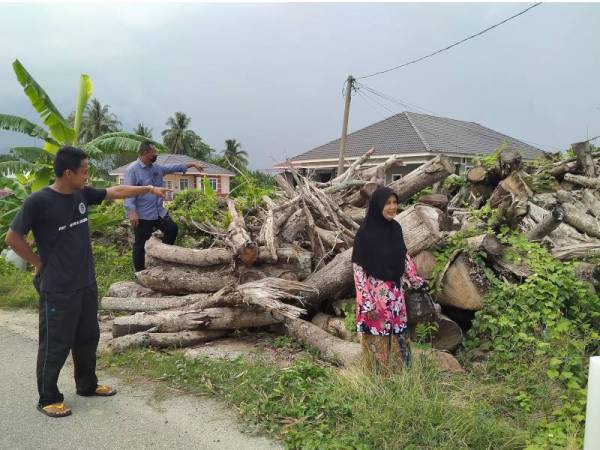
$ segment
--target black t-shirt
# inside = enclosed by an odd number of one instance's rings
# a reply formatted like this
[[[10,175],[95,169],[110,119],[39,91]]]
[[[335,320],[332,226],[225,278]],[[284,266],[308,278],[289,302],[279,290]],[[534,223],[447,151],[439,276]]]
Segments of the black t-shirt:
[[[42,291],[57,292],[66,292],[87,287],[95,283],[95,272],[87,216],[88,206],[101,203],[106,196],[106,190],[86,187],[71,194],[62,194],[47,187],[28,197],[9,228],[24,236],[32,229],[42,263],[42,270],[40,276],[40,287]]]

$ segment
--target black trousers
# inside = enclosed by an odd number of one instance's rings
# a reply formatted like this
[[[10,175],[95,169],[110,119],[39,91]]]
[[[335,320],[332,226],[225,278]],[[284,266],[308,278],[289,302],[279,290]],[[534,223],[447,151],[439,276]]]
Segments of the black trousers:
[[[151,236],[155,229],[160,229],[163,233],[163,242],[170,245],[174,244],[177,236],[178,230],[177,226],[167,214],[164,218],[160,218],[156,220],[142,220],[140,219],[138,224],[134,229],[135,239],[133,247],[133,264],[136,272],[145,269],[145,251],[144,247],[146,242]]]
[[[92,394],[97,387],[96,366],[96,353],[100,335],[97,317],[97,286],[95,285],[74,291],[60,293],[41,291],[40,296],[39,319],[39,345],[37,363],[37,380],[39,396],[39,405],[43,407],[49,404],[63,402],[63,396],[57,385],[58,377],[69,353],[71,351],[74,363],[74,374],[77,393],[84,395]]]

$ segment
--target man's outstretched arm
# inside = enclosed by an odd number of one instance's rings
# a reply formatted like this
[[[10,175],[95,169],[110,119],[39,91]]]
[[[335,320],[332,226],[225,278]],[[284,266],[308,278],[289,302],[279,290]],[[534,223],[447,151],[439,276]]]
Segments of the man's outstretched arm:
[[[165,188],[152,186],[136,186],[118,185],[106,189],[106,200],[119,199],[123,199],[143,194],[150,193],[159,197],[164,198],[166,197],[166,193],[172,191],[172,189]]]

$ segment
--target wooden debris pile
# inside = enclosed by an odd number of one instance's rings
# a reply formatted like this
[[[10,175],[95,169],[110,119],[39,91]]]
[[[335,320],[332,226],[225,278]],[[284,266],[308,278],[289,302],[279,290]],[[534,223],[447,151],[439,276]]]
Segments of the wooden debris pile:
[[[259,206],[242,214],[230,197],[225,203],[232,219],[227,230],[211,230],[218,236],[211,248],[192,249],[162,244],[158,238],[151,238],[146,245],[147,269],[136,274],[139,285],[117,283],[101,303],[105,309],[135,313],[114,319],[112,348],[117,351],[134,346],[172,347],[192,345],[221,337],[235,329],[264,327],[293,336],[319,349],[325,359],[343,364],[353,361],[360,352],[360,347],[346,329],[342,318],[350,308],[340,306],[345,298],[353,298],[352,245],[355,233],[364,218],[369,197],[377,187],[385,184],[385,172],[389,167],[403,164],[396,155],[376,166],[365,165],[372,154],[371,150],[347,167],[343,174],[326,183],[317,182],[293,170],[293,184],[281,176],[275,177],[280,190],[274,198],[265,197]],[[600,184],[595,176],[600,173],[600,155],[592,155],[587,145],[575,146],[577,159],[550,163],[539,169],[526,168],[519,153],[511,150],[502,151],[493,167],[475,166],[468,171],[465,183],[459,187],[443,182],[450,175],[455,176],[455,166],[441,154],[403,177],[389,184],[403,204],[427,187],[433,187],[433,193],[424,195],[396,216],[402,226],[409,254],[413,255],[420,275],[430,278],[437,263],[433,250],[459,229],[483,230],[468,240],[468,248],[457,250],[448,260],[437,278],[438,284],[434,298],[419,292],[408,292],[409,325],[415,335],[419,323],[437,325],[431,338],[434,349],[451,351],[458,348],[475,312],[483,307],[482,299],[489,287],[483,269],[470,256],[470,250],[486,254],[486,265],[508,282],[517,283],[532,274],[507,260],[504,247],[472,213],[488,203],[495,212],[498,223],[524,230],[529,238],[549,246],[557,259],[573,258],[600,249]],[[535,194],[530,184],[535,177],[552,180],[552,192]],[[448,370],[461,370],[447,353],[429,353]],[[585,271],[588,278],[594,278],[596,272],[594,266]]]

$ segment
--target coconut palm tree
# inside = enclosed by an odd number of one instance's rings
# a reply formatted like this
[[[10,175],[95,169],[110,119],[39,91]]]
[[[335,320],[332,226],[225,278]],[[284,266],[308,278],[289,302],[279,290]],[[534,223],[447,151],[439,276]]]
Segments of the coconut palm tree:
[[[248,161],[248,156],[247,152],[241,149],[241,144],[234,139],[229,139],[225,141],[226,147],[223,151],[223,156],[230,164],[235,166],[239,169],[246,168]]]
[[[80,130],[80,140],[83,144],[108,133],[116,132],[120,130],[121,123],[117,118],[115,114],[110,112],[110,105],[102,105],[95,97],[85,107]]]
[[[166,124],[169,128],[162,131],[163,141],[164,145],[168,148],[171,153],[188,155],[192,153],[195,145],[200,138],[194,131],[189,129],[191,118],[182,112],[177,112],[172,116],[167,119]]]
[[[133,133],[139,136],[145,137],[149,139],[152,139],[152,129],[148,127],[144,126],[144,124],[142,123],[138,123],[136,127],[133,131]]]

